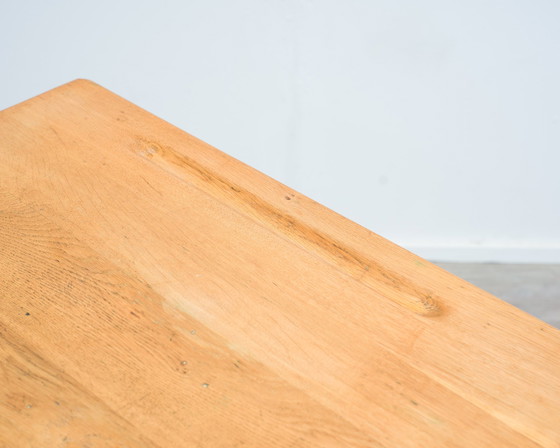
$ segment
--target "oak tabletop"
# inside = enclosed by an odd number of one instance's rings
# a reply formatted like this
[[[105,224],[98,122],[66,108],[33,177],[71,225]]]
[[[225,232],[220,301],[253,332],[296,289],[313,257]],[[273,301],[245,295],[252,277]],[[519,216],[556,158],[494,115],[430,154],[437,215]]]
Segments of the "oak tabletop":
[[[560,331],[439,268],[87,80],[76,80],[0,112],[0,447],[551,447],[560,447]]]

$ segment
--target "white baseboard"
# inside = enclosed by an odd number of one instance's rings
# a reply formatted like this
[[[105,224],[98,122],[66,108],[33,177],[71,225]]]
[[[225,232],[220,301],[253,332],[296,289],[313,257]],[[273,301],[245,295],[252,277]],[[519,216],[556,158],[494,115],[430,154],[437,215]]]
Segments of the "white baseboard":
[[[430,261],[455,262],[521,263],[539,264],[560,263],[560,247],[545,248],[537,247],[437,247],[404,245],[406,249]]]

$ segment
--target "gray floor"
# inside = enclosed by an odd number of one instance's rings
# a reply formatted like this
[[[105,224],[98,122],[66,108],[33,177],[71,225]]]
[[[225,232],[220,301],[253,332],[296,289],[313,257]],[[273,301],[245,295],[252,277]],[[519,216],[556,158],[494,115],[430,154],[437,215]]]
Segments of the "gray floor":
[[[455,263],[434,262],[439,266],[529,313],[560,329],[560,265],[516,264]]]

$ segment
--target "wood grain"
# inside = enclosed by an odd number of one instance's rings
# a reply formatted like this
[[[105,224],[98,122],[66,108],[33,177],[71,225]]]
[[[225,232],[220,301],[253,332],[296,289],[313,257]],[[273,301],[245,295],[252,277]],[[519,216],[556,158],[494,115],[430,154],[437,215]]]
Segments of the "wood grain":
[[[90,81],[76,80],[0,113],[0,447],[539,447],[560,447],[560,332],[412,254],[159,119]]]

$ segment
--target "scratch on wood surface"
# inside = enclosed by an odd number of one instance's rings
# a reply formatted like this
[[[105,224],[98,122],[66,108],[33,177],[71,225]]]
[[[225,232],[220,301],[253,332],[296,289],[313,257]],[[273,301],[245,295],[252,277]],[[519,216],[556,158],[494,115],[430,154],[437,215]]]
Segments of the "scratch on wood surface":
[[[211,171],[195,160],[179,152],[172,148],[142,137],[138,137],[134,149],[137,154],[155,164],[162,169],[169,171],[183,180],[189,180],[193,177],[202,183],[214,197],[225,197],[259,222],[281,232],[284,236],[309,250],[312,250],[330,263],[335,265],[353,278],[362,282],[389,299],[420,315],[427,316],[441,315],[443,310],[439,300],[434,297],[430,291],[420,289],[405,277],[387,269],[367,256],[278,208],[251,192]]]

